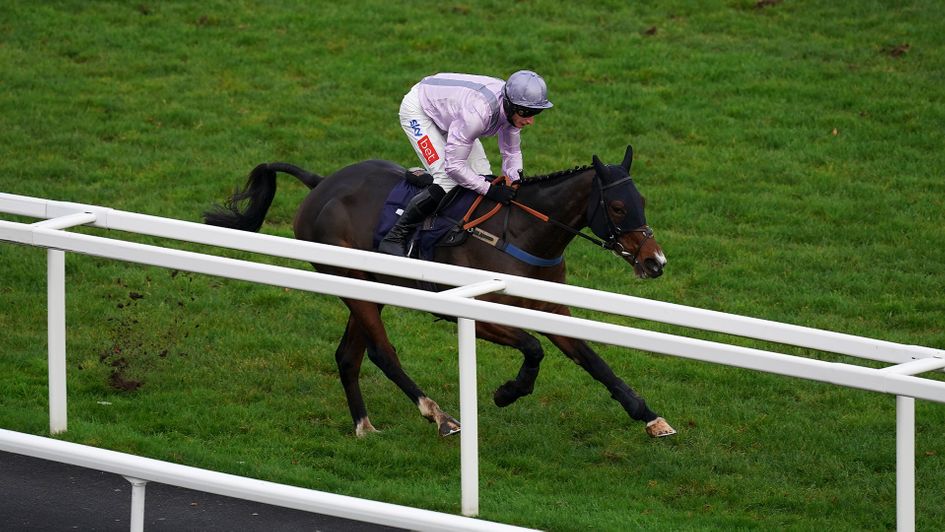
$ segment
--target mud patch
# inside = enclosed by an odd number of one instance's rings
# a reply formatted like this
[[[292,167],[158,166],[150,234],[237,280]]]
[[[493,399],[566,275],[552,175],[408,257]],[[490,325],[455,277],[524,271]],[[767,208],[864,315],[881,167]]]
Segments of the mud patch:
[[[885,48],[883,52],[891,57],[895,58],[899,58],[903,56],[910,50],[911,46],[907,43],[901,44]]]
[[[99,353],[99,362],[108,367],[107,383],[110,388],[123,392],[133,392],[145,385],[148,375],[161,363],[171,357],[186,357],[186,340],[200,325],[194,321],[194,315],[188,311],[188,304],[195,300],[189,287],[193,279],[189,274],[182,275],[176,270],[168,274],[174,289],[156,288],[150,277],[146,277],[144,283],[136,282],[133,286],[120,278],[115,280],[116,291],[107,297],[116,310],[116,314],[106,319],[109,323],[109,338],[107,346]],[[163,286],[164,281],[155,284]],[[159,295],[169,291],[169,295]]]

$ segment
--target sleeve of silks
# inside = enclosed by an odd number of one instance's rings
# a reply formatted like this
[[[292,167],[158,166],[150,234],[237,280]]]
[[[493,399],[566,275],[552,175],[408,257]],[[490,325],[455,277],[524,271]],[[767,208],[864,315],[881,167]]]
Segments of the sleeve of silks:
[[[513,127],[509,128],[502,128],[498,134],[498,143],[499,149],[502,159],[502,172],[513,181],[520,180],[520,173],[523,169],[523,160],[521,150],[521,143],[520,130],[516,128]]]
[[[459,185],[472,190],[483,195],[489,188],[489,184],[469,166],[468,160],[474,141],[480,137],[485,128],[483,118],[479,113],[471,112],[454,120],[451,125],[447,137],[445,150],[445,172]]]

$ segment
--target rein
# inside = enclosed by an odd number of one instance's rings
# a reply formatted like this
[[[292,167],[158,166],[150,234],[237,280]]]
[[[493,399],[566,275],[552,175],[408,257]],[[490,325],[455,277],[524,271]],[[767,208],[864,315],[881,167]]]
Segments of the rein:
[[[460,223],[461,229],[470,233],[470,235],[528,264],[544,267],[556,266],[562,262],[563,256],[550,259],[538,257],[527,252],[502,238],[476,227],[502,210],[503,204],[497,202],[495,206],[489,211],[475,220],[468,221],[483,199],[481,194],[474,201]],[[512,203],[534,216],[545,222],[556,222],[546,215],[513,200]],[[507,176],[498,176],[490,183],[495,184],[502,181],[516,189],[520,187],[518,183],[511,183]],[[510,211],[506,211],[506,229],[508,224],[508,215]]]
[[[629,259],[633,265],[638,265],[637,256],[645,243],[654,235],[648,225],[638,229],[622,230],[604,213],[604,217],[608,225],[609,237],[603,240],[587,234],[517,201],[513,200],[510,203],[530,215],[546,223],[550,223],[567,232],[583,238],[621,258]],[[462,230],[469,232],[472,236],[504,251],[529,264],[540,266],[551,266],[559,264],[563,258],[543,259],[527,253],[501,238],[476,227],[502,210],[503,204],[498,203],[488,212],[473,220],[468,220],[480,204],[484,196],[480,195],[474,201],[460,223]],[[617,236],[630,232],[641,232],[645,236],[634,253],[629,251],[617,241]],[[606,185],[602,184],[599,177],[595,174],[594,180],[600,191],[600,200],[594,211],[596,216],[598,209],[605,209],[604,191],[632,179],[629,176]],[[520,183],[511,183],[507,176],[498,176],[490,183],[494,184],[504,181],[506,185],[519,189]]]

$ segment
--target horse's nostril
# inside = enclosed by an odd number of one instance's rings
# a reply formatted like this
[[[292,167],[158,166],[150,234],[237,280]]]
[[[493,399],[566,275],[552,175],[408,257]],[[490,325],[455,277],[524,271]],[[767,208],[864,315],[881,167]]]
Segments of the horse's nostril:
[[[646,259],[644,262],[644,267],[646,271],[648,276],[653,278],[658,277],[663,273],[662,267],[659,262],[654,259]]]

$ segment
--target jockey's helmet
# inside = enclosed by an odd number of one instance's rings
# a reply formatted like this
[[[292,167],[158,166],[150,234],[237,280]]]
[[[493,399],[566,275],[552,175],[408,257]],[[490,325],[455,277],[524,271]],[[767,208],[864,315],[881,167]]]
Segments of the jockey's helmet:
[[[503,89],[503,102],[506,114],[510,122],[515,112],[524,117],[533,116],[554,105],[547,99],[547,88],[544,80],[537,73],[527,70],[521,70],[512,74],[508,79]]]

